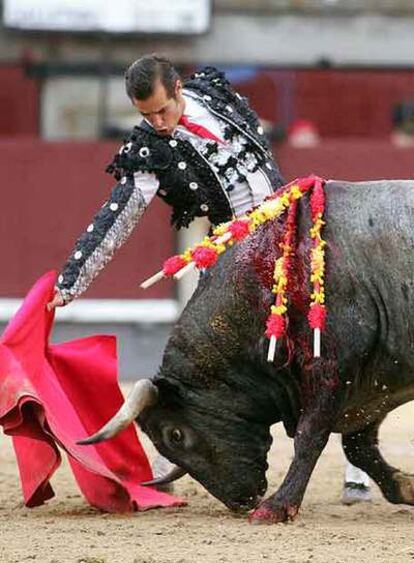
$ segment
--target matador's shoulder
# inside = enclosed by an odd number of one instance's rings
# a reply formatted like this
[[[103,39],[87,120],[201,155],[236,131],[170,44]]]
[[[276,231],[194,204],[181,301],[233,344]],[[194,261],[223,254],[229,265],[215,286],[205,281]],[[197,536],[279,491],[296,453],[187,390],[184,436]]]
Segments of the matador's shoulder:
[[[241,95],[235,90],[227,78],[224,72],[219,70],[214,67],[209,66],[200,70],[192,75],[184,81],[184,87],[191,90],[204,99],[204,101],[218,111],[226,113],[229,105],[242,116],[248,120],[257,121],[257,116],[250,106],[248,98]]]
[[[184,87],[207,94],[210,92],[214,95],[219,92],[224,93],[234,93],[233,89],[230,83],[226,77],[225,73],[212,66],[208,66],[194,73],[184,81]]]
[[[171,163],[173,158],[172,150],[167,141],[151,130],[152,128],[143,121],[139,125],[134,127],[124,140],[123,144],[120,149],[106,169],[107,172],[113,175],[118,180],[123,176],[131,175],[138,171],[145,172],[155,172],[167,169]]]

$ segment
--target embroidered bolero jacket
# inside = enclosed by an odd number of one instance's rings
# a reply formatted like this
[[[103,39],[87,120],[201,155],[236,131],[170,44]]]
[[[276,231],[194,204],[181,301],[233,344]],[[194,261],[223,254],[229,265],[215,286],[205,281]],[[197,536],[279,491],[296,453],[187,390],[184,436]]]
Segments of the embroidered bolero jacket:
[[[147,206],[133,176],[138,172],[153,173],[159,182],[157,195],[172,207],[171,224],[177,228],[187,227],[196,216],[207,216],[213,225],[231,219],[232,213],[228,192],[232,187],[221,180],[232,165],[231,159],[214,170],[208,159],[220,149],[215,141],[208,142],[204,152],[199,151],[186,139],[159,136],[150,125],[144,121],[134,128],[107,168],[117,181],[110,197],[78,240],[58,279],[57,286],[66,303],[84,292],[93,279],[112,257],[115,251],[129,236]],[[246,99],[234,91],[224,74],[211,67],[207,67],[184,81],[184,88],[203,103],[211,113],[227,124],[224,135],[225,140],[230,142],[235,135],[244,136],[242,152],[238,155],[240,159],[252,155],[254,164],[249,173],[260,168],[275,190],[284,183],[277,166],[273,159],[257,115],[249,106]],[[243,174],[238,172],[238,180],[244,181]]]

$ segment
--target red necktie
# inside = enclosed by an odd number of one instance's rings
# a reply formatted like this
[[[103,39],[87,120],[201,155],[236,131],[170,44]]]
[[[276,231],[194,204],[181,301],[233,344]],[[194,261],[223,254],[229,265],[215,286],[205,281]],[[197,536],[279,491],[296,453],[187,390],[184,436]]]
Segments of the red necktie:
[[[179,120],[178,124],[184,126],[188,130],[198,136],[212,140],[217,142],[223,144],[223,140],[217,137],[207,129],[205,127],[196,124],[190,121],[188,117],[183,114]]]

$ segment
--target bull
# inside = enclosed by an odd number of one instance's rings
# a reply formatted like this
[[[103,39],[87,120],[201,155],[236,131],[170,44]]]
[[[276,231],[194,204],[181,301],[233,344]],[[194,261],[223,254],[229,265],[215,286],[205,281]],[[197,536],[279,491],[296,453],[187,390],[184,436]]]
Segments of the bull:
[[[231,510],[251,510],[250,519],[254,522],[279,522],[295,518],[312,472],[332,432],[341,433],[343,447],[349,461],[369,474],[389,502],[414,504],[414,476],[389,465],[383,458],[378,447],[378,430],[387,413],[414,398],[414,321],[412,312],[414,303],[414,182],[397,180],[354,183],[329,181],[325,188],[327,202],[324,235],[327,245],[326,287],[328,316],[326,330],[323,334],[321,358],[313,358],[311,336],[306,318],[309,296],[309,244],[310,212],[307,197],[299,201],[296,257],[292,269],[288,334],[286,339],[278,342],[275,363],[269,364],[266,358],[265,323],[273,297],[271,291],[274,262],[280,255],[283,220],[268,222],[222,256],[214,269],[202,278],[194,294],[171,333],[159,372],[154,379],[138,381],[122,408],[106,426],[83,443],[93,443],[110,437],[135,420],[152,441],[160,453],[174,464],[171,473],[150,484],[165,483],[188,473]],[[294,458],[280,488],[265,500],[267,456],[271,443],[270,426],[281,421],[289,437],[294,439]]]

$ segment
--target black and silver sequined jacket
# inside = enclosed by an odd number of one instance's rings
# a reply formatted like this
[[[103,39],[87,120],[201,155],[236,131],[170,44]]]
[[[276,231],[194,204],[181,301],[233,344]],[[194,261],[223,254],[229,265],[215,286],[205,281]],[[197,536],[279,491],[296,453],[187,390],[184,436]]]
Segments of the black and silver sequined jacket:
[[[218,145],[213,141],[208,143],[209,155],[197,150],[187,139],[159,136],[152,127],[144,121],[134,128],[119,152],[106,170],[115,176],[118,183],[113,190],[110,198],[96,215],[86,231],[78,240],[58,279],[57,286],[65,301],[69,301],[84,292],[94,278],[112,257],[114,252],[127,239],[146,207],[142,196],[135,187],[134,172],[152,172],[160,183],[156,194],[172,207],[171,223],[177,228],[186,227],[198,216],[207,216],[213,225],[231,219],[232,213],[227,191],[232,188],[219,179],[226,174],[226,167],[233,166],[230,161],[225,164],[219,175],[209,163],[209,156],[218,152]],[[254,154],[255,167],[250,172],[260,169],[267,177],[271,185],[276,189],[284,183],[273,157],[256,113],[248,105],[247,100],[234,91],[223,73],[211,67],[193,75],[184,82],[184,88],[202,102],[212,114],[228,124],[225,131],[225,140],[230,141],[236,135],[244,137],[245,143],[239,157]],[[239,181],[246,180],[239,174]]]

